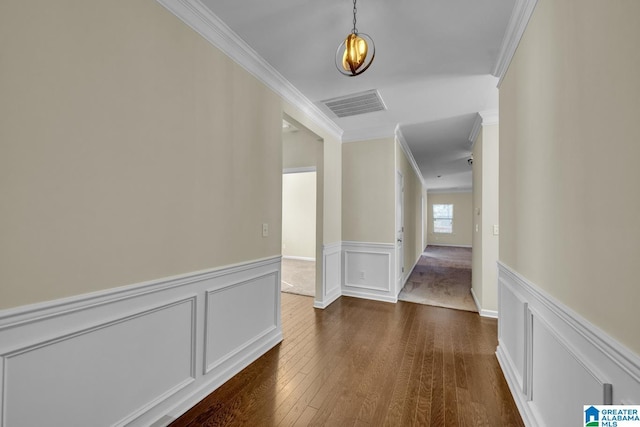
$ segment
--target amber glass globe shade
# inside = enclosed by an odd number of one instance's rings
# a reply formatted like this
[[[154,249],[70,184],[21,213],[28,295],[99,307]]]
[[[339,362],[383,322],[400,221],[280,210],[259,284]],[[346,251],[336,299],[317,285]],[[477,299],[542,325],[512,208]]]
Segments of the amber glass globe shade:
[[[345,40],[345,49],[343,54],[342,65],[345,71],[355,73],[364,63],[367,56],[368,48],[366,41],[361,37],[356,34],[350,33]]]

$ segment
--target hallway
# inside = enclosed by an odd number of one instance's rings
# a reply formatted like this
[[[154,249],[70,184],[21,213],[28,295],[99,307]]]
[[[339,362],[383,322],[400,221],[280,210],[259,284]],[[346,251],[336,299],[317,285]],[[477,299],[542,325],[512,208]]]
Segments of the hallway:
[[[471,248],[438,246],[429,245],[423,253],[398,297],[399,300],[441,307],[478,312],[471,294]]]
[[[379,425],[400,426],[523,426],[522,422],[494,354],[497,341],[495,320],[483,318],[474,313],[401,302],[394,304],[342,297],[324,311],[312,309],[309,298],[290,294],[282,294],[282,314],[284,341],[211,394],[175,422],[171,426],[267,426],[278,425],[375,426]]]

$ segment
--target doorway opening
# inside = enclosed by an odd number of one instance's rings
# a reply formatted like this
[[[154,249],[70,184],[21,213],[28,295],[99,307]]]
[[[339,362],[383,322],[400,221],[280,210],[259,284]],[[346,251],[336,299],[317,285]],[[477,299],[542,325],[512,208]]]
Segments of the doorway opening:
[[[322,174],[323,139],[289,116],[285,114],[283,118],[282,138],[283,146],[282,211],[282,246],[281,291],[284,292],[315,297],[318,289],[322,288],[322,278],[319,274],[317,259],[322,253],[321,217],[318,213],[322,206],[321,178]]]

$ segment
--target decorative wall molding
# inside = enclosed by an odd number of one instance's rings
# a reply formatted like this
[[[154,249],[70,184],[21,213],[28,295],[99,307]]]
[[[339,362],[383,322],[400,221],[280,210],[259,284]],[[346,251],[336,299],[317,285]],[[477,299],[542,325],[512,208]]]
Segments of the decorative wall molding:
[[[482,117],[477,113],[469,136],[468,139],[471,143],[472,150],[475,143],[480,131],[482,123]]]
[[[419,177],[423,189],[427,187],[424,181],[424,178],[414,157],[412,152],[409,147],[403,134],[400,128],[400,125],[398,124],[395,129],[395,136],[407,158],[412,166],[416,175]]]
[[[375,243],[346,241],[342,243],[343,265],[342,295],[397,303],[397,296],[399,292],[396,275],[396,249],[394,244],[388,243]]]
[[[293,256],[284,256],[283,254],[282,258],[285,259],[298,260],[302,261],[306,261],[315,262],[316,259],[312,257]]]
[[[308,167],[287,168],[283,168],[283,174],[299,173],[303,173],[316,172],[317,170],[316,166],[310,166]]]
[[[497,125],[499,122],[499,112],[496,108],[495,110],[487,110],[481,111],[477,114],[481,117],[481,125],[484,126]]]
[[[212,44],[219,49],[280,96],[297,108],[339,141],[342,139],[343,131],[331,119],[306,97],[256,52],[207,7],[199,0],[156,0],[164,7]]]
[[[315,297],[314,304],[315,308],[323,309],[327,307],[338,298],[342,295],[341,289],[342,277],[342,242],[336,242],[329,244],[323,245],[322,295]]]
[[[504,264],[498,262],[499,284],[498,304],[499,308],[498,348],[496,354],[517,405],[526,425],[570,425],[579,423],[583,411],[569,412],[567,408],[580,407],[584,404],[603,404],[606,384],[612,384],[613,404],[640,404],[640,357],[616,341],[607,334]]]
[[[474,147],[482,126],[494,125],[499,123],[499,110],[486,110],[477,113],[471,132],[468,139],[471,143],[471,149],[473,150]]]
[[[276,257],[210,270],[197,272],[79,296],[0,311],[0,426],[23,425],[166,425],[282,340],[280,317],[280,257]]]
[[[537,3],[537,0],[516,0],[501,46],[497,60],[492,74],[499,79],[497,86],[499,88],[511,62],[520,41]]]

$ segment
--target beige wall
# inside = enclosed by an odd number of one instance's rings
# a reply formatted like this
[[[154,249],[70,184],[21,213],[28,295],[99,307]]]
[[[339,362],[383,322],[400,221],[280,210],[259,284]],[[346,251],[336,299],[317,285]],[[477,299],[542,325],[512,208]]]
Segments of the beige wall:
[[[67,2],[7,1],[0,3],[0,41],[3,60],[0,82],[0,198],[0,309],[119,286],[279,254],[281,230],[281,102],[278,97],[154,1]],[[261,223],[270,223],[270,237],[261,236]]]
[[[415,263],[423,252],[422,243],[422,200],[423,190],[421,181],[406,156],[400,144],[396,141],[396,168],[403,174],[404,192],[403,214],[404,216],[404,270],[405,274],[409,274]]]
[[[282,198],[283,202],[282,223],[282,255],[290,257],[316,258],[316,172],[307,172],[305,173],[289,173],[283,175],[283,187]]]
[[[471,192],[447,193],[436,193],[430,192],[429,196],[427,213],[428,241],[430,245],[436,245],[472,246],[472,209],[473,201]],[[453,234],[433,233],[433,204],[454,204]]]
[[[308,116],[304,112],[287,102],[283,102],[283,110],[286,115],[315,134],[321,139],[321,143],[316,146],[317,152],[316,156],[317,178],[317,207],[318,213],[316,225],[318,230],[318,235],[322,237],[322,244],[327,244],[341,241],[342,229],[342,143],[336,136],[319,126]],[[322,246],[318,244],[319,250],[318,262],[320,262],[322,254]],[[319,277],[321,277],[322,268],[316,268]]]
[[[472,260],[472,287],[481,309],[493,311],[497,311],[497,266],[499,247],[499,236],[494,233],[494,226],[499,224],[499,137],[497,124],[487,125],[483,124],[473,148],[473,190],[472,197],[473,201],[472,218],[473,245]]]
[[[322,155],[322,150],[317,150],[322,144],[316,135],[305,129],[294,132],[283,132],[282,136],[283,144],[283,169],[289,169],[311,167],[316,167],[317,163],[317,158]]]
[[[346,143],[342,145],[342,163],[343,169],[342,178],[342,224],[343,240],[378,243],[395,243],[395,142],[393,138]]]
[[[640,50],[637,45],[640,38],[640,2],[633,0],[606,2],[594,0],[540,0],[500,89],[500,260],[634,351],[640,354],[640,337],[636,326],[640,324],[638,273],[637,266],[640,259],[640,192],[637,187],[640,182],[640,127],[637,122],[640,115]]]

